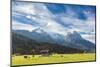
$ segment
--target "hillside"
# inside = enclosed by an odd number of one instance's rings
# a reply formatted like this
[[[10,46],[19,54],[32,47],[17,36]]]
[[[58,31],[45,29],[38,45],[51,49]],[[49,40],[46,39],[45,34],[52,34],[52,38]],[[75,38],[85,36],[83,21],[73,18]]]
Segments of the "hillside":
[[[35,50],[35,54],[40,54],[40,50],[42,50],[47,49],[51,51],[49,52],[56,53],[80,53],[85,51],[81,50],[69,47],[61,45],[55,43],[41,42],[37,42],[37,41],[27,37],[17,34],[13,32],[12,35],[12,49],[13,47],[12,51],[14,51],[11,53],[16,54],[16,53],[25,54],[32,54],[32,50],[34,49]]]

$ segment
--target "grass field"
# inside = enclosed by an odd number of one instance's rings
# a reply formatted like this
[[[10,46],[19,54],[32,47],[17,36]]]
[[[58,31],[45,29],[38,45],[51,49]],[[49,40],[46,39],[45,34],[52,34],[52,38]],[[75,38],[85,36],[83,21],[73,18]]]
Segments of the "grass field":
[[[74,62],[87,61],[95,61],[96,60],[95,57],[95,53],[89,53],[85,54],[54,54],[50,56],[46,57],[44,57],[40,55],[35,55],[33,58],[32,55],[25,55],[26,56],[31,57],[29,58],[24,58],[24,55],[23,55],[19,56],[13,56],[12,59],[12,66],[21,65],[30,65],[34,64],[32,65],[37,64],[43,64],[56,63],[61,63],[65,62],[63,63],[67,62],[65,63],[70,62]]]

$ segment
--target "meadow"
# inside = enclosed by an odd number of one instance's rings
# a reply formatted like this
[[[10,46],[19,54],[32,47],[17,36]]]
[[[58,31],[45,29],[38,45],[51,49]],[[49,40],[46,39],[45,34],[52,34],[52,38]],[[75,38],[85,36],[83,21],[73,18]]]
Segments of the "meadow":
[[[89,61],[95,61],[96,59],[95,60],[96,56],[95,58],[95,53],[84,53],[80,54],[55,54],[48,56],[34,55],[35,56],[31,55],[23,55],[17,56],[13,55],[12,58],[12,66],[15,66],[20,65],[18,66],[23,65],[33,65],[42,64],[46,64],[59,63],[63,63],[76,62]],[[24,57],[27,56],[27,58]]]

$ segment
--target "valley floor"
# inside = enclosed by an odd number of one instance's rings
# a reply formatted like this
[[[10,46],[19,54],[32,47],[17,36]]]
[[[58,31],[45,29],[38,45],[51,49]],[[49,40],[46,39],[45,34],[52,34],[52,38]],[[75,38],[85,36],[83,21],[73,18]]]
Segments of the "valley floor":
[[[59,63],[64,63],[75,62],[88,61],[95,61],[96,59],[95,53],[83,53],[81,54],[54,54],[50,56],[45,57],[45,56],[38,55],[32,56],[33,55],[28,55],[14,56],[13,54],[12,59],[12,66],[15,66],[20,65],[18,66],[23,65],[31,65],[42,64],[46,64]],[[27,56],[27,58],[24,57]]]

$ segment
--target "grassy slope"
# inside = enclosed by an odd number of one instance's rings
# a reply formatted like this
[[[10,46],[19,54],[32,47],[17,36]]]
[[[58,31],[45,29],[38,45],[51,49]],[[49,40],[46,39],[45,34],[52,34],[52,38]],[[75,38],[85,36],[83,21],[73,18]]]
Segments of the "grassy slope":
[[[89,54],[56,54],[48,57],[44,57],[39,55],[35,55],[35,57],[32,57],[32,55],[29,55],[30,58],[26,58],[25,60],[24,56],[16,56],[12,57],[12,66],[17,65],[24,65],[37,64],[42,64],[55,63],[69,62],[73,62],[86,61],[95,61],[95,53],[87,53]],[[63,57],[60,56],[62,55]]]

